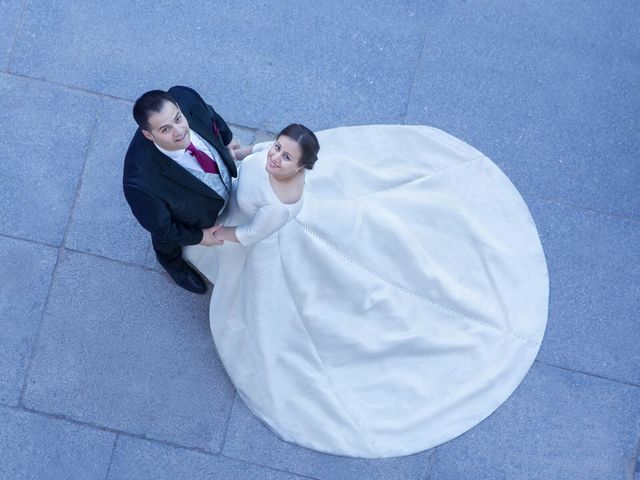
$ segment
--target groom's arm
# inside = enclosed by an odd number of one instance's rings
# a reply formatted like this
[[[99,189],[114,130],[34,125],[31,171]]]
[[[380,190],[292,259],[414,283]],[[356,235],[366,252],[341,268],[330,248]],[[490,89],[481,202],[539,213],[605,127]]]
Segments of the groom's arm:
[[[140,224],[144,228],[157,238],[169,242],[178,244],[182,246],[201,244],[205,233],[199,228],[192,228],[180,223],[174,221],[167,206],[162,201],[151,194],[138,187],[124,184],[124,191],[125,197],[131,208],[133,214]]]

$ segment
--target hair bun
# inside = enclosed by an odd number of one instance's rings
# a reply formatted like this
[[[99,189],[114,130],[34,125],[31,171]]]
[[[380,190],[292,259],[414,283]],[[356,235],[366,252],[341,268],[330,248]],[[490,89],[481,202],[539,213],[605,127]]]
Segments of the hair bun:
[[[318,159],[317,153],[318,154],[320,147],[316,136],[310,129],[300,124],[290,124],[281,131],[276,138],[282,136],[286,136],[297,142],[301,148],[302,152],[301,162],[305,169],[311,170],[314,164]]]

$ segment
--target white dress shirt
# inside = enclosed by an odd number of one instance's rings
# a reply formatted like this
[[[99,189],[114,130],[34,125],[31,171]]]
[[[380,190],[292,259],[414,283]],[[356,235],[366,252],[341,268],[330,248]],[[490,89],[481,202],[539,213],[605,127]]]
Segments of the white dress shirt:
[[[186,149],[182,150],[176,150],[172,151],[166,150],[154,143],[159,150],[186,169],[204,172],[203,169],[197,161]],[[220,165],[221,159],[217,151],[212,152],[206,144],[197,133],[190,129],[190,139],[194,146],[199,150],[205,153],[216,162],[216,164]]]

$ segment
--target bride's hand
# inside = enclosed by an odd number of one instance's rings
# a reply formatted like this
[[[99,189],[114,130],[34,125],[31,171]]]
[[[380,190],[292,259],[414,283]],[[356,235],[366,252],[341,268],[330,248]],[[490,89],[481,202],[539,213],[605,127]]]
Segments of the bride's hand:
[[[199,245],[210,246],[221,245],[225,242],[221,239],[216,237],[214,234],[224,226],[221,224],[216,224],[216,225],[202,230],[203,234],[203,237]]]
[[[227,241],[231,241],[236,243],[240,243],[236,235],[236,227],[232,227],[226,226],[225,227],[219,226],[223,228],[216,229],[215,233],[214,238],[222,242]]]

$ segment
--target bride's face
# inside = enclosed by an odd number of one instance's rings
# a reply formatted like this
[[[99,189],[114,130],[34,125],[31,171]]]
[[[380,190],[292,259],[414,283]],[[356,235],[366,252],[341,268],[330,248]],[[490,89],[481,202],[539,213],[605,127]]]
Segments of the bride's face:
[[[274,143],[267,153],[267,162],[265,168],[268,172],[276,178],[281,179],[292,177],[303,169],[301,162],[302,154],[302,150],[299,144],[289,137],[281,134]]]

